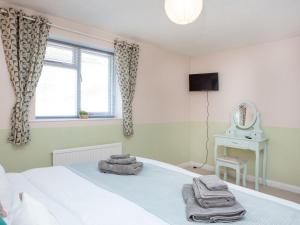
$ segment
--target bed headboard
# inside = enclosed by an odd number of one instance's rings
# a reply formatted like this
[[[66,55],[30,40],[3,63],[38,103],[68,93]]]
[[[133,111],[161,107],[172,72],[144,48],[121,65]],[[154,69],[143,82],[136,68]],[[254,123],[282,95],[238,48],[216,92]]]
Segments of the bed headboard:
[[[122,143],[111,143],[113,144],[108,144],[93,146],[82,147],[57,150],[52,151],[53,157],[52,162],[53,166],[59,166],[70,165],[70,164],[86,162],[102,160],[103,159],[107,159],[110,155],[117,154],[121,154],[122,152]]]

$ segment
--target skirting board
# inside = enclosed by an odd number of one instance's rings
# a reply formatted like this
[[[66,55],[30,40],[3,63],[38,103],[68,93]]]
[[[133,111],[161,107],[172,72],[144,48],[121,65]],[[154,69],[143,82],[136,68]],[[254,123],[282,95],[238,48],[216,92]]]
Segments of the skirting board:
[[[267,180],[267,185],[271,187],[283,190],[288,191],[295,193],[300,194],[300,187],[284,183],[276,181],[271,180]],[[178,165],[178,166],[183,168],[187,167],[191,167],[195,166],[197,167],[201,166],[201,163],[199,163],[192,161],[188,161],[190,162],[185,162]],[[202,168],[208,171],[214,171],[214,166],[208,165],[207,164],[202,167]],[[247,181],[255,182],[255,177],[251,175],[247,175]],[[259,182],[262,183],[262,179],[260,178]],[[230,172],[229,174],[231,174]]]

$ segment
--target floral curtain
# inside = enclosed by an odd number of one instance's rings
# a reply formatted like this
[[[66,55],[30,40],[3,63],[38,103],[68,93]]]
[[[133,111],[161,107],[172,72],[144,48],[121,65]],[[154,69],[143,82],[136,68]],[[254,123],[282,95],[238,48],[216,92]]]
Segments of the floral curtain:
[[[35,16],[31,17],[33,20],[28,19],[26,14],[20,10],[10,8],[8,9],[3,9],[8,13],[0,13],[0,27],[5,57],[10,77],[14,90],[16,98],[16,102],[12,110],[11,119],[11,132],[8,141],[16,145],[20,145],[28,143],[30,140],[30,129],[28,119],[28,114],[30,102],[33,96],[41,73],[46,47],[50,27],[47,19],[39,16]]]
[[[133,128],[133,124],[132,105],[135,91],[137,72],[138,67],[139,51],[139,46],[136,44],[130,44],[124,41],[114,41],[115,64],[115,68],[118,79],[119,84],[122,98],[123,124],[123,130],[124,136],[132,136],[134,132]]]

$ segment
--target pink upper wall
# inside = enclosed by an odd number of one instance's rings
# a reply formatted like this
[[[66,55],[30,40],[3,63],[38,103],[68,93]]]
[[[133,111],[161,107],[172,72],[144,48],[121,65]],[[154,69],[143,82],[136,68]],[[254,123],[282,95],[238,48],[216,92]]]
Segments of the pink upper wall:
[[[219,77],[220,91],[209,93],[210,105],[211,121],[229,122],[231,113],[235,105],[244,100],[249,100],[256,104],[258,110],[261,114],[263,125],[270,126],[300,128],[300,37],[285,40],[239,49],[213,54],[201,57],[196,57],[191,59],[191,73],[219,72]],[[198,92],[190,94],[190,117],[192,121],[205,120],[205,93]]]
[[[159,48],[146,44],[142,44],[140,55],[139,67],[137,81],[136,92],[134,102],[134,117],[137,122],[165,122],[188,121],[189,115],[189,100],[188,83],[186,79],[189,72],[189,57],[184,56],[169,52]]]

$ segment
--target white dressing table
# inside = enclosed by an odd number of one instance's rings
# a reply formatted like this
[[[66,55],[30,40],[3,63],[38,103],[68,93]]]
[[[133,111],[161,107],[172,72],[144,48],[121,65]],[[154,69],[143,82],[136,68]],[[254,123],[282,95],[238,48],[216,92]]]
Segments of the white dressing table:
[[[227,155],[227,148],[239,149],[251,151],[255,152],[255,188],[258,192],[259,188],[260,166],[260,153],[263,152],[263,171],[262,175],[263,185],[266,185],[267,175],[268,148],[268,139],[264,137],[263,132],[260,127],[260,116],[255,107],[253,103],[247,102],[243,102],[234,110],[231,121],[231,127],[227,130],[226,134],[220,135],[215,135],[214,151],[215,161],[218,154],[218,148],[223,145],[224,149],[224,155]],[[227,168],[224,171],[224,176],[227,177]]]

